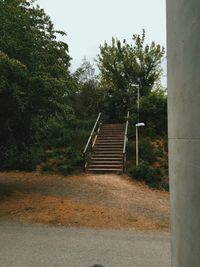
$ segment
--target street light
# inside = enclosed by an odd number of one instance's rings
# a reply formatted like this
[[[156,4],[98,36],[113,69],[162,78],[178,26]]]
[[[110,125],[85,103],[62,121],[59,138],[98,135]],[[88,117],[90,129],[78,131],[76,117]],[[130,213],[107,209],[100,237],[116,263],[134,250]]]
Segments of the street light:
[[[138,123],[134,126],[136,126],[136,165],[138,168],[139,164],[139,153],[138,138],[138,127],[142,127],[146,125],[142,122],[140,123]]]
[[[139,123],[139,116],[140,100],[140,86],[137,84],[130,83],[132,84],[131,85],[132,87],[136,87],[137,89],[137,100],[138,116],[138,123],[136,125],[136,165],[138,168],[139,164],[139,152],[138,137],[138,127],[142,127],[146,125],[143,122]]]

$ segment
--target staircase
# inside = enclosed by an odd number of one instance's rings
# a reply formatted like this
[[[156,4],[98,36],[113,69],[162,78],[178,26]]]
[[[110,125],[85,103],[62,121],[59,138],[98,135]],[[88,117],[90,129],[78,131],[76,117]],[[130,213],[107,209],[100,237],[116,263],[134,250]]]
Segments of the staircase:
[[[129,111],[127,114],[126,123],[122,124],[110,124],[102,123],[101,116],[101,111],[97,118],[93,128],[87,142],[85,147],[83,153],[85,160],[85,170],[89,172],[124,172],[126,168],[126,152],[127,136],[129,120]]]
[[[102,124],[100,128],[99,132],[96,137],[95,144],[94,142],[93,147],[90,159],[88,163],[87,164],[86,170],[90,172],[122,172],[123,170],[123,152],[124,140],[125,128],[125,124]]]

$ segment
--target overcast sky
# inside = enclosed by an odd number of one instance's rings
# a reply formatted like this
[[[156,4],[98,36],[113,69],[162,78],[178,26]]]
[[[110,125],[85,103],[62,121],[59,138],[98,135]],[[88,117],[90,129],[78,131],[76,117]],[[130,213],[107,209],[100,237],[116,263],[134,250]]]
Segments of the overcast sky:
[[[121,39],[125,39],[130,42],[134,33],[141,34],[144,28],[146,31],[146,39],[147,43],[154,41],[166,47],[166,29],[165,0],[56,0],[37,0],[37,2],[51,18],[56,29],[62,30],[66,32],[68,36],[64,39],[69,45],[69,49],[70,55],[73,59],[72,64],[72,70],[78,67],[84,57],[91,61],[94,59],[99,52],[99,45],[104,43],[104,41],[111,42],[112,36]]]

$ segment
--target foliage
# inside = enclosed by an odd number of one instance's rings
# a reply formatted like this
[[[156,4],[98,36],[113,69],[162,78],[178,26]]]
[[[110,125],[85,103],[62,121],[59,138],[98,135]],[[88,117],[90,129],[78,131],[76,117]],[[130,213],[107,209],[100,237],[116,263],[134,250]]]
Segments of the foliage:
[[[152,180],[152,182],[155,186],[169,190],[168,169],[167,144],[167,98],[165,94],[165,91],[161,89],[153,90],[148,96],[143,96],[140,101],[140,112],[139,116],[141,121],[145,122],[145,126],[140,131],[139,127],[139,151],[140,161],[144,161],[146,165],[144,166],[142,165],[142,175],[149,185],[148,179]],[[130,143],[129,141],[127,152],[128,162],[135,162],[135,141],[135,125],[138,121],[137,107],[135,107],[134,111],[131,115],[129,123],[129,137]],[[141,170],[138,170],[129,163],[128,166],[130,173],[134,173],[135,176],[141,178]],[[159,178],[158,180],[158,176],[154,170],[156,165],[160,171]],[[153,173],[155,174],[155,178],[152,178]],[[149,168],[153,168],[153,170],[149,171]],[[146,174],[144,173],[146,170]]]
[[[156,81],[158,81],[162,72],[160,65],[164,53],[164,49],[152,42],[151,45],[145,45],[145,31],[143,31],[142,35],[133,34],[133,45],[128,44],[125,40],[121,41],[113,38],[111,46],[106,43],[102,46],[100,46],[100,53],[98,56],[98,64],[100,71],[100,75],[101,85],[104,91],[104,98],[105,108],[112,117],[121,118],[121,114],[125,114],[127,110],[131,110],[137,99],[137,88],[135,84],[139,86],[140,90],[140,95],[143,96],[148,95],[151,91]]]
[[[48,122],[48,135],[41,137],[42,142],[44,147],[45,155],[44,160],[40,162],[40,166],[43,171],[59,172],[66,175],[75,171],[83,171],[84,168],[83,149],[89,135],[92,126],[94,122],[93,120],[83,120],[79,121],[77,120],[73,120],[69,123],[68,121],[58,121],[53,119]]]
[[[159,186],[161,182],[161,173],[159,168],[155,168],[151,166],[146,162],[144,161],[138,166],[140,167],[132,167],[130,171],[129,170],[131,177],[132,177],[137,180],[141,181],[145,181],[149,186],[154,187],[159,187]]]
[[[67,44],[57,40],[58,35],[64,36],[64,32],[55,30],[52,22],[48,15],[32,0],[0,0],[0,123],[1,127],[0,136],[0,170],[16,169],[21,170],[33,170],[37,168],[44,171],[59,172],[66,175],[77,170],[82,172],[84,164],[82,152],[99,110],[104,113],[104,121],[124,122],[127,110],[131,110],[129,140],[135,140],[135,125],[139,120],[145,122],[145,126],[140,133],[140,160],[144,162],[137,168],[133,168],[131,162],[134,158],[135,142],[129,142],[128,149],[128,160],[130,164],[129,169],[132,176],[138,179],[143,179],[152,186],[163,184],[161,176],[167,177],[167,140],[163,141],[164,149],[152,146],[152,137],[167,135],[167,99],[164,91],[160,89],[155,90],[155,84],[158,83],[162,72],[160,64],[165,50],[153,42],[149,45],[145,45],[145,31],[140,35],[133,35],[133,45],[113,38],[111,46],[106,43],[101,46],[97,61],[100,72],[99,76],[95,74],[95,67],[85,59],[82,64],[74,73],[70,73],[70,57]],[[140,92],[140,115],[137,110],[137,88],[135,84],[139,86]],[[154,166],[160,157],[160,171]],[[151,139],[146,137],[151,135]]]
[[[28,103],[25,91],[26,91],[25,86],[25,81],[27,77],[27,69],[25,65],[18,61],[14,59],[10,59],[6,54],[0,51],[0,123],[1,127],[0,136],[0,144],[6,145],[13,137],[17,139],[20,135],[24,135],[20,137],[22,137],[27,134],[27,126],[28,121],[25,119],[26,115],[25,111],[28,106]],[[19,125],[21,125],[21,131],[19,131]]]
[[[153,146],[149,137],[143,137],[139,139],[139,155],[141,160],[150,163],[148,164],[153,164],[155,161],[157,156],[160,151],[156,150]],[[135,139],[129,139],[128,145],[127,148],[127,157],[129,161],[135,162],[135,149],[136,151],[135,144]]]
[[[38,143],[32,144],[30,147],[24,144],[16,145],[12,144],[12,145],[4,147],[0,150],[0,166],[1,170],[10,170],[14,169],[19,170],[33,170],[37,167],[38,170],[54,172],[58,172],[66,175],[75,171],[83,171],[84,165],[83,153],[83,148],[86,142],[90,132],[92,126],[94,122],[93,120],[80,121],[76,120],[66,121],[59,121],[53,117],[47,123],[49,129],[45,132],[43,131],[39,132],[37,137]]]
[[[144,96],[141,98],[140,105],[140,120],[145,122],[145,129],[147,134],[152,136],[165,135],[167,134],[167,98],[164,91],[162,90],[155,90],[157,91],[152,91],[148,96]]]
[[[46,126],[46,119],[52,116],[59,114],[67,117],[70,109],[65,103],[65,96],[69,89],[69,81],[70,83],[69,72],[70,58],[68,54],[68,45],[55,39],[58,33],[65,34],[59,31],[55,31],[49,17],[37,6],[35,7],[31,1],[15,0],[11,1],[5,0],[0,0],[0,32],[1,36],[0,43],[0,71],[1,75],[0,98],[0,104],[1,108],[0,115],[0,119],[3,130],[1,133],[1,144],[10,143],[33,143],[39,123],[41,129]]]
[[[166,146],[165,142],[167,141],[166,137],[156,137],[156,140],[149,137],[144,136],[139,139],[139,158],[140,164],[139,168],[136,168],[135,163],[136,159],[135,158],[135,143],[134,139],[129,139],[127,150],[127,169],[131,176],[132,177],[139,180],[144,180],[148,185],[162,189],[169,190],[168,167],[168,155]]]
[[[1,170],[24,170],[31,171],[35,170],[36,165],[40,163],[43,160],[44,156],[43,151],[41,147],[35,146],[27,146],[24,144],[20,144],[20,146],[18,145],[12,145],[5,147],[1,147],[0,156],[0,162]]]
[[[153,164],[155,162],[156,158],[156,156],[158,152],[156,151],[155,150],[152,145],[151,142],[150,138],[146,138],[142,139],[139,143],[140,151],[140,158],[144,161],[150,163],[148,164]]]
[[[74,106],[75,112],[77,117],[83,119],[83,117],[87,118],[96,117],[100,110],[100,102],[101,96],[99,88],[99,83],[98,76],[95,75],[95,69],[93,65],[85,59],[84,57],[83,62],[79,68],[74,72],[73,77],[76,84],[76,93],[74,101]]]

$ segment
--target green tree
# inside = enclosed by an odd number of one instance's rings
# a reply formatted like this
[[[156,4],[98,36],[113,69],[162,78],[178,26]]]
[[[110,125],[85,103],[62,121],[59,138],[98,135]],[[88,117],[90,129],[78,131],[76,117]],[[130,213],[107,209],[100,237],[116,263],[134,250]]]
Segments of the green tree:
[[[164,48],[161,47],[153,42],[149,45],[145,45],[145,31],[143,31],[142,35],[133,35],[133,45],[128,44],[125,40],[121,41],[117,39],[112,38],[112,42],[111,46],[106,43],[102,46],[100,46],[100,53],[97,60],[100,71],[100,77],[102,90],[104,91],[104,96],[107,112],[114,117],[119,118],[121,114],[125,114],[127,110],[131,109],[132,105],[136,102],[137,96],[137,88],[133,85],[136,84],[140,86],[140,96],[148,95],[151,91],[154,85],[160,78],[162,71],[160,64],[164,54]]]
[[[144,121],[146,125],[146,130],[148,134],[152,135],[161,135],[159,136],[167,135],[167,97],[164,90],[160,89],[151,92],[148,96],[144,96],[141,98],[140,105],[140,117],[141,121]]]
[[[74,99],[74,102],[76,114],[79,118],[85,118],[83,117],[89,118],[96,117],[99,110],[100,101],[101,97],[99,87],[99,80],[97,75],[95,75],[95,69],[93,65],[88,61],[84,57],[83,62],[79,68],[77,69],[73,75],[74,79],[76,82],[76,95]]]
[[[27,128],[27,123],[30,123],[25,120],[26,114],[26,110],[28,106],[28,100],[26,96],[26,87],[27,71],[27,67],[20,62],[14,59],[10,59],[4,52],[0,52],[0,108],[0,126],[1,124],[0,139],[2,144],[6,145],[7,142],[11,141],[11,139],[20,137],[18,135],[27,135],[25,128]],[[21,131],[19,131],[19,124],[21,128]]]
[[[2,135],[6,136],[8,129],[13,139],[17,142],[31,142],[35,139],[37,130],[45,127],[48,118],[59,115],[66,117],[71,110],[70,106],[66,102],[66,97],[70,92],[71,77],[69,72],[70,58],[68,51],[68,45],[56,39],[57,34],[65,35],[64,32],[54,30],[53,24],[50,19],[40,7],[35,5],[34,1],[16,0],[0,0],[0,49],[1,53],[0,62],[1,83],[0,96],[0,101],[5,103],[1,104],[0,119],[5,131]],[[1,143],[4,144],[5,140],[1,138]]]

